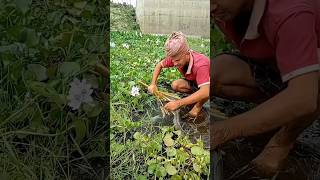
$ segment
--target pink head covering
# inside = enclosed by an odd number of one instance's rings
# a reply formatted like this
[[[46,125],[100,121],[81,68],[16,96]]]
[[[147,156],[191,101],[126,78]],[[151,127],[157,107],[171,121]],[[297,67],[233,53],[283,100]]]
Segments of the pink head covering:
[[[173,32],[166,41],[164,46],[166,53],[166,55],[171,57],[174,56],[179,55],[190,51],[185,35],[181,32]]]

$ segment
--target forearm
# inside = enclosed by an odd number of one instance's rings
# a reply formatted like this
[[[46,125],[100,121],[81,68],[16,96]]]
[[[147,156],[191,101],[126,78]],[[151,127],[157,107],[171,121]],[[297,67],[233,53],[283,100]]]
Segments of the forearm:
[[[158,63],[154,69],[153,75],[152,78],[151,84],[156,85],[157,84],[157,80],[160,73],[162,69],[161,63]]]
[[[305,83],[301,84],[298,83],[289,85],[289,87],[280,93],[254,109],[245,113],[226,120],[225,124],[226,128],[234,128],[239,130],[239,133],[234,135],[234,138],[242,136],[249,136],[254,135],[272,130],[284,125],[290,123],[300,120],[304,117],[309,116],[313,114],[317,108],[318,90],[317,75],[313,81],[308,79],[305,80]]]
[[[189,96],[185,98],[184,98],[177,101],[181,104],[179,105],[182,106],[192,104],[200,101],[204,99],[209,98],[209,91],[210,87],[209,86],[211,85],[204,85],[203,87],[202,85],[200,89]]]

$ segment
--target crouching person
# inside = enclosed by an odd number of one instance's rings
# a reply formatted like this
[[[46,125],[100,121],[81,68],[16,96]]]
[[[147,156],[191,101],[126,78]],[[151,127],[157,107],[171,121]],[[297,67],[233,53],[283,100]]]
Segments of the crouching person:
[[[154,93],[157,89],[157,80],[163,68],[169,68],[176,67],[183,76],[183,79],[178,79],[172,82],[172,89],[175,91],[185,93],[190,93],[191,95],[182,99],[170,102],[165,105],[164,108],[169,111],[173,111],[183,106],[188,105],[195,104],[191,110],[188,114],[192,117],[196,117],[200,113],[204,103],[208,100],[209,96],[210,80],[210,62],[209,58],[204,55],[190,49],[187,42],[186,38],[184,34],[180,32],[175,32],[170,35],[165,44],[166,59],[164,59],[155,66],[151,83],[148,88],[149,92]]]

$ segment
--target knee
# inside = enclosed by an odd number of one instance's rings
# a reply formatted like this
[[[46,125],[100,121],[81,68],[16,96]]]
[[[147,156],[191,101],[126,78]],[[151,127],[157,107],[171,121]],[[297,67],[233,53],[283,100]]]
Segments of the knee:
[[[224,72],[229,71],[226,68],[227,59],[231,58],[230,57],[230,55],[223,54],[214,58],[210,68],[211,68],[213,75],[213,84],[217,83],[222,81],[222,77]]]
[[[179,91],[180,87],[180,85],[177,81],[173,81],[171,85],[172,89],[175,91]]]

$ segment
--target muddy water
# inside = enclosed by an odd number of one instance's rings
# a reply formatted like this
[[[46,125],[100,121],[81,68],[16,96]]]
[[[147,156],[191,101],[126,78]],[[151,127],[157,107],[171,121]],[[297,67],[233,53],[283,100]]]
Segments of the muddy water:
[[[297,142],[289,156],[286,168],[270,179],[285,180],[320,180],[320,122],[317,120],[299,136]],[[259,174],[255,174],[252,170],[245,168],[262,150],[268,138],[263,137],[264,141],[258,138],[252,139],[238,139],[230,142],[223,146],[221,150],[223,159],[223,179],[237,179],[241,180],[260,179],[269,179],[260,177]],[[253,105],[242,102],[234,102],[216,98],[212,101],[211,106],[218,109],[230,117],[246,111],[254,107]]]

